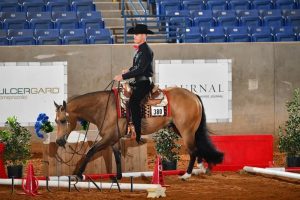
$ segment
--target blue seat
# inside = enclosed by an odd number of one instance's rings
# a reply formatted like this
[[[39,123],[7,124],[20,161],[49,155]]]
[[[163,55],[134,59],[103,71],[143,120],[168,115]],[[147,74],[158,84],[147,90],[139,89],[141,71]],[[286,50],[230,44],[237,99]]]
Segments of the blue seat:
[[[72,0],[71,3],[71,10],[74,11],[78,12],[79,11],[83,12],[84,11],[95,11],[96,9],[95,5],[92,0]]]
[[[274,5],[276,9],[295,9],[297,8],[297,4],[296,4],[295,0],[277,0],[273,3],[275,3]]]
[[[230,0],[228,3],[228,9],[231,10],[249,10],[251,7],[251,5],[249,1],[247,0]]]
[[[250,33],[251,31],[251,41],[254,42],[271,42],[273,41],[273,37],[270,27],[252,27]]]
[[[249,33],[248,27],[229,27],[231,28],[227,28],[228,43],[229,42],[251,42],[251,37]]]
[[[185,43],[201,43],[203,42],[203,38],[202,36],[200,27],[189,27],[187,29],[186,27],[185,34],[184,32],[182,37],[183,39],[184,44]]]
[[[53,27],[53,25],[51,17],[51,13],[49,12],[28,12],[27,15],[27,19],[29,23],[29,27],[32,29],[52,29]]]
[[[219,26],[238,26],[239,23],[235,11],[231,10],[225,11],[227,10],[222,10],[224,11],[217,11],[213,12],[217,22],[218,27]]]
[[[21,9],[18,3],[18,0],[1,0],[0,3],[0,12],[17,12],[21,10]]]
[[[59,29],[36,29],[35,31],[35,35],[37,43],[37,45],[59,45],[61,44],[60,33]]]
[[[300,10],[287,10],[284,15],[285,15],[286,19],[286,24],[290,26],[299,26],[300,28]]]
[[[205,10],[201,11],[193,11],[192,14],[193,22],[194,26],[205,27],[210,27],[215,26],[215,21],[213,17],[212,11],[210,10]]]
[[[171,40],[178,39],[178,37],[180,36],[179,32],[180,33],[187,27],[192,25],[192,21],[190,17],[190,12],[186,10],[182,10],[180,11],[167,11],[166,14],[166,30],[170,41]]]
[[[273,9],[273,5],[272,0],[253,0],[252,3],[252,9],[265,10]]]
[[[165,1],[161,1],[160,5],[160,9],[159,14],[161,15],[165,15],[166,13],[166,11],[179,11],[181,8],[181,1],[179,0],[163,0]]]
[[[84,29],[61,29],[60,31],[60,35],[62,39],[62,44],[68,45],[73,44],[86,44],[86,38]]]
[[[85,29],[100,29],[104,28],[104,21],[102,19],[100,12],[96,11],[92,11],[88,12],[77,12],[77,16],[79,23],[79,27]]]
[[[52,19],[54,22],[54,27],[60,29],[62,28],[67,29],[74,29],[78,28],[78,22],[76,14],[76,12],[58,11],[56,12],[52,12]]]
[[[263,20],[263,26],[266,26],[279,27],[284,25],[284,18],[281,13],[281,10],[264,10],[266,11],[262,11],[261,15]]]
[[[273,29],[274,39],[274,41],[297,41],[297,36],[295,32],[294,31],[294,27],[288,26],[284,26],[286,27],[277,27]]]
[[[26,20],[26,13],[24,12],[3,12],[1,16],[1,18],[3,22],[3,28],[6,29],[26,29],[28,28],[28,24]]]
[[[206,9],[215,10],[226,10],[227,8],[227,4],[226,0],[208,0],[206,5]]]
[[[7,31],[5,30],[0,30],[0,46],[4,46],[9,45],[9,42],[7,38]]]
[[[10,41],[10,45],[35,45],[36,43],[34,37],[33,30],[31,29],[9,29],[8,32],[8,37]]]
[[[70,11],[70,8],[68,0],[46,0],[46,10],[51,12],[56,11]]]
[[[208,43],[222,42],[226,42],[227,40],[224,28],[222,27],[213,27],[209,28],[204,28],[202,31],[202,32],[204,36],[204,41]]]
[[[22,6],[22,11],[25,12],[42,12],[46,10],[46,9],[45,5],[44,0],[23,0],[21,4]]]
[[[242,26],[248,26],[253,27],[257,26],[261,26],[261,19],[257,10],[240,10],[242,11],[237,11],[237,14],[239,18],[239,25]]]
[[[86,35],[89,44],[112,44],[113,42],[112,35],[108,29],[87,29],[86,31]]]
[[[182,3],[184,11],[185,10],[204,10],[205,8],[205,3],[204,5],[203,1],[195,0],[184,0]]]

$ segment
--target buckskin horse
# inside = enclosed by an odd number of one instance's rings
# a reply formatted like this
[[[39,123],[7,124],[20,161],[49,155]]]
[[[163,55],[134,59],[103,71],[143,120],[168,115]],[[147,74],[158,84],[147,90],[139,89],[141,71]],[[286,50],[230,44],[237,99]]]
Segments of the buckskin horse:
[[[64,100],[63,105],[59,105],[54,102],[56,109],[57,137],[56,143],[60,146],[65,146],[69,134],[74,130],[79,119],[83,119],[97,126],[101,139],[95,143],[79,161],[76,165],[74,173],[78,178],[82,178],[82,175],[88,163],[92,158],[95,153],[111,146],[114,154],[117,168],[117,173],[116,178],[122,179],[121,158],[119,139],[127,133],[127,123],[126,119],[118,117],[116,106],[116,96],[112,90],[107,91],[99,91],[78,96],[72,99],[67,104]],[[189,164],[186,173],[180,178],[188,179],[191,175],[196,158],[199,163],[204,159],[208,164],[209,168],[223,161],[223,153],[218,151],[212,143],[209,137],[206,125],[206,118],[202,101],[200,97],[183,88],[174,87],[165,89],[168,98],[170,111],[170,116],[164,117],[142,118],[142,135],[150,134],[155,132],[169,124],[172,124],[182,138],[185,146],[190,156]]]

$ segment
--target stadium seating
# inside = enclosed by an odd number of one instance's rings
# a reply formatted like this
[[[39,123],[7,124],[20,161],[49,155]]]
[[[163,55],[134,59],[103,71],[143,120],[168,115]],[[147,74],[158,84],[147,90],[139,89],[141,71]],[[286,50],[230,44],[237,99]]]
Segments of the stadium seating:
[[[251,42],[251,37],[249,33],[248,27],[229,27],[231,28],[227,28],[226,33],[227,31],[227,38],[228,42]]]
[[[215,21],[213,17],[212,12],[211,10],[205,10],[201,11],[193,11],[192,14],[193,22],[194,26],[205,27],[211,27],[215,26]]]
[[[10,45],[35,45],[36,43],[34,37],[33,30],[31,29],[9,29],[8,32],[8,38],[10,41]]]
[[[70,8],[68,0],[45,0],[47,1],[46,6],[46,10],[51,12],[54,11],[70,11]]]
[[[273,5],[272,0],[252,0],[252,9],[256,9],[263,10],[261,9],[268,10],[273,8]]]
[[[204,5],[203,1],[195,0],[185,0],[182,2],[182,6],[183,10],[204,10],[205,8],[205,3]]]
[[[28,28],[28,24],[26,18],[26,13],[24,12],[3,12],[1,16],[1,20],[3,23],[3,28],[6,29],[26,29]]]
[[[228,9],[231,10],[249,10],[251,8],[251,4],[250,1],[246,0],[232,0],[228,2]]]
[[[86,38],[84,29],[61,29],[60,32],[60,36],[62,39],[62,44],[68,44],[66,45],[75,44],[86,44]]]
[[[76,12],[58,11],[56,12],[52,12],[52,20],[53,18],[55,28],[62,29],[74,29],[78,28],[78,22]]]
[[[227,40],[224,28],[222,27],[213,27],[211,28],[203,28],[202,32],[204,36],[204,42],[210,43],[219,42],[226,42]]]
[[[239,25],[242,26],[260,26],[261,24],[261,20],[260,18],[257,10],[240,10],[242,11],[237,11],[237,15],[239,19]]]
[[[279,9],[296,9],[297,7],[297,3],[293,0],[278,0],[274,1],[274,8]]]
[[[286,19],[286,24],[289,26],[299,26],[300,28],[300,10],[286,10],[288,11],[284,12],[284,15]]]
[[[190,27],[186,28],[185,32],[182,37],[183,38],[183,42],[188,43],[201,43],[203,42],[203,38],[202,36],[200,27]]]
[[[226,0],[208,0],[207,3],[206,7],[207,9],[216,10],[226,10],[227,8],[227,4]]]
[[[0,30],[0,46],[5,46],[9,44],[9,42],[7,38],[7,31],[5,30]]]
[[[102,20],[100,12],[94,11],[90,11],[88,12],[77,12],[77,17],[79,22],[79,26],[80,28],[89,29],[103,29],[104,27],[104,21]]]
[[[263,26],[279,27],[284,25],[284,18],[281,13],[281,10],[266,10],[261,12],[261,17],[263,20]]]
[[[1,0],[0,3],[0,12],[17,12],[21,10],[21,9],[18,3],[18,0]]]
[[[27,19],[29,23],[29,27],[33,29],[52,29],[53,27],[53,25],[51,17],[51,13],[49,12],[28,12],[27,15]]]
[[[273,29],[274,39],[276,41],[297,41],[297,36],[295,32],[293,27],[289,26],[285,26],[287,27],[277,27]]]
[[[250,27],[251,37],[251,41],[254,42],[271,42],[273,41],[273,37],[270,27],[252,27],[251,29]]]
[[[233,26],[238,26],[239,22],[238,21],[238,17],[237,19],[235,11],[231,10],[226,11],[226,10],[222,11],[218,11],[214,12],[214,16],[215,16],[217,23],[218,26],[228,26],[226,27]]]
[[[23,0],[22,5],[21,3],[22,7],[22,11],[25,12],[42,12],[46,10],[46,9],[45,5],[44,0]]]
[[[60,31],[57,29],[39,29],[35,30],[35,35],[36,41],[38,45],[60,45],[61,43],[60,35]]]
[[[112,44],[113,42],[112,36],[109,30],[107,29],[87,29],[86,32],[87,39],[89,44]]]
[[[92,0],[73,0],[71,3],[71,10],[76,12],[81,11],[81,12],[86,11],[86,12],[91,11],[95,11],[95,5],[94,5]]]

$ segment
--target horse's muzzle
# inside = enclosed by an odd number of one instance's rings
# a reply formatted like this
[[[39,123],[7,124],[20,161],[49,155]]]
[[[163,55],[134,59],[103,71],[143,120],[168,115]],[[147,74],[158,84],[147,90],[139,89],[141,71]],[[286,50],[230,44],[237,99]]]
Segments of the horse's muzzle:
[[[65,145],[67,141],[66,141],[65,137],[62,137],[56,140],[56,144],[61,147],[64,147],[65,149]]]

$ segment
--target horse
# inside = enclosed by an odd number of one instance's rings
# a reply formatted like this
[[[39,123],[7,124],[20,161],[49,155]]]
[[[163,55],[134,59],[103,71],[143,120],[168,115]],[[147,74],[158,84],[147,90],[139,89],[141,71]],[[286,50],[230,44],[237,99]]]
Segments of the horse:
[[[122,176],[121,161],[120,144],[119,139],[125,135],[127,131],[127,122],[125,118],[119,118],[117,113],[116,100],[116,96],[112,90],[106,90],[89,93],[78,96],[60,105],[55,102],[56,110],[56,114],[55,121],[57,125],[57,136],[56,143],[60,146],[64,147],[67,141],[68,135],[74,130],[79,119],[83,119],[96,125],[101,136],[101,140],[97,141],[79,161],[76,165],[74,173],[79,179],[82,179],[84,171],[88,163],[92,158],[95,153],[111,146],[114,154],[117,168],[116,178],[121,180]],[[199,167],[203,158],[208,164],[209,169],[223,161],[223,153],[217,150],[211,141],[206,124],[206,117],[203,104],[199,96],[185,89],[177,87],[165,88],[168,99],[171,116],[163,117],[143,118],[141,123],[142,131],[142,135],[151,134],[168,125],[172,124],[174,128],[182,138],[185,146],[190,157],[190,161],[185,174],[181,178],[185,180],[190,178],[196,159]]]

